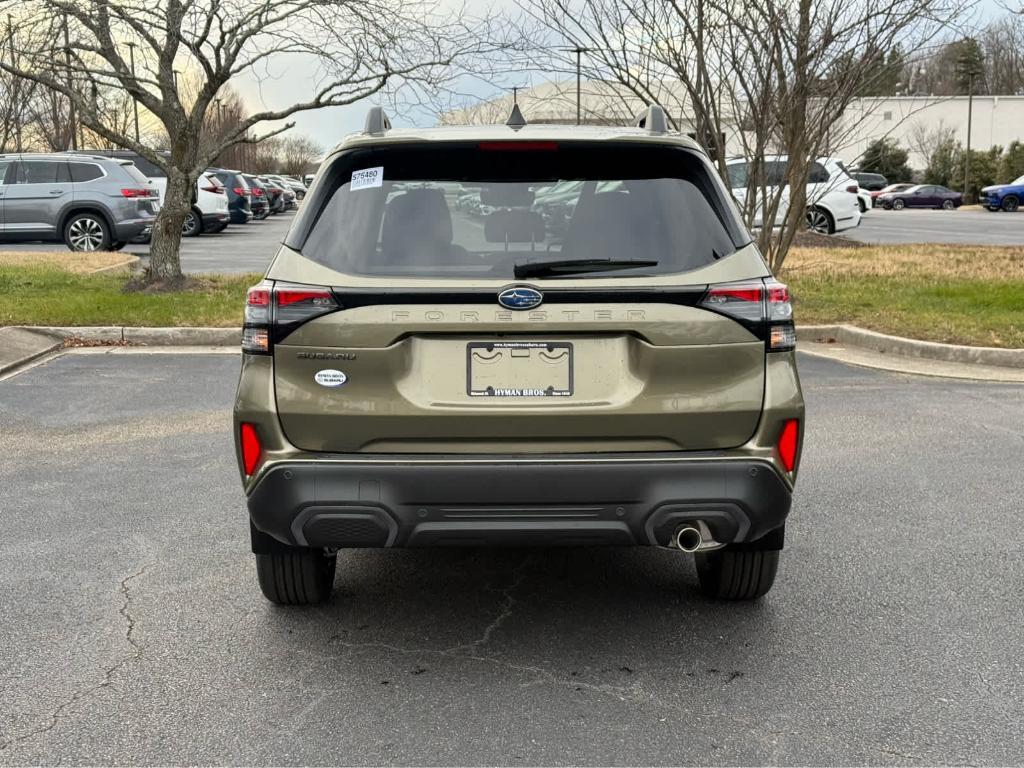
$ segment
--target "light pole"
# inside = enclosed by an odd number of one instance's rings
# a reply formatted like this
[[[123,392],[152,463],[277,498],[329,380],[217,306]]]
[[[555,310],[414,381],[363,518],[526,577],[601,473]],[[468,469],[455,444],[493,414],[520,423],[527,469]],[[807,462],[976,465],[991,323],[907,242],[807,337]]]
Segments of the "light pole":
[[[71,62],[71,52],[69,38],[69,32],[67,15],[63,15],[63,30],[65,57],[67,71],[66,84],[69,93],[73,92],[72,87]],[[71,149],[77,149],[77,132],[75,107],[73,99],[69,96],[69,113],[70,139]]]
[[[581,55],[586,52],[589,52],[590,49],[578,46],[571,50],[576,56],[576,126],[581,125]]]
[[[140,143],[139,115],[138,110],[138,100],[133,96],[132,98],[134,118],[134,130],[136,143]],[[134,87],[137,87],[134,50],[137,44],[132,41],[127,43],[130,54],[130,67]]]
[[[12,103],[17,111],[15,118],[16,148],[18,152],[22,152],[22,139],[21,124],[22,120],[20,92],[20,78],[13,78],[11,90]],[[10,47],[10,53],[12,66],[17,66],[14,37],[13,17],[9,12],[7,16]]]
[[[965,204],[969,203],[968,196],[968,187],[970,170],[972,127],[973,97],[973,86],[974,74],[973,70],[968,73],[968,109],[965,160],[964,165],[964,183],[963,196]]]

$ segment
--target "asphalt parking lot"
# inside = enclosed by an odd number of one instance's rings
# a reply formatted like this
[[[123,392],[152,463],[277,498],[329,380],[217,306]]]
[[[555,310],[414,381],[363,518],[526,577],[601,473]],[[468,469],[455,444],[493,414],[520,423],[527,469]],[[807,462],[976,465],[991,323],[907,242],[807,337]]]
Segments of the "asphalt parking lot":
[[[942,211],[918,210],[888,211],[876,209],[869,212],[858,229],[841,233],[846,237],[876,244],[921,243],[999,245],[1024,245],[1024,213],[1011,214],[972,210]],[[295,214],[290,212],[261,221],[229,226],[223,233],[183,239],[181,257],[183,269],[189,273],[263,273],[283,240]],[[66,250],[62,244],[24,243],[0,245],[2,250]],[[131,245],[124,250],[145,256],[149,246]]]
[[[188,273],[263,273],[283,240],[294,217],[295,212],[285,212],[261,221],[254,221],[244,225],[229,225],[223,232],[182,239],[181,255],[182,269]],[[0,246],[0,250],[13,251],[48,251],[67,252],[66,246],[60,243],[7,243]],[[144,257],[148,254],[149,245],[128,244],[123,251]]]
[[[998,213],[977,209],[969,209],[949,211],[939,210],[909,210],[895,211],[876,208],[866,214],[858,228],[841,234],[850,238],[873,244],[901,244],[924,243],[982,245],[1024,245],[1024,213]]]
[[[758,604],[720,604],[700,598],[690,559],[662,550],[363,551],[342,553],[335,597],[321,609],[273,608],[257,592],[230,432],[230,409],[239,363],[236,355],[70,354],[0,382],[0,475],[3,479],[0,559],[0,764],[766,764],[1019,764],[1024,758],[1024,622],[1020,466],[1024,435],[1024,387],[893,375],[802,356],[809,420],[802,474],[776,589]]]

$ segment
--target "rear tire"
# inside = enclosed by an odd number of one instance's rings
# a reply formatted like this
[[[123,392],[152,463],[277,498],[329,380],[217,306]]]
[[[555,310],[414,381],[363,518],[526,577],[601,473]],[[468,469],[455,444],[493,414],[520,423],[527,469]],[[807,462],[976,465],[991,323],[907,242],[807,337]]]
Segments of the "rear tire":
[[[835,233],[836,227],[831,215],[825,209],[818,206],[813,206],[806,211],[806,228],[811,231],[818,234],[831,235]]]
[[[941,208],[945,210],[952,210],[956,208],[955,203],[951,200],[946,200],[942,202]]]
[[[203,230],[201,214],[193,209],[188,212],[182,227],[182,237],[192,237],[200,235]]]
[[[102,215],[89,212],[74,215],[66,223],[64,227],[64,242],[72,252],[92,252],[109,250],[112,242],[111,232],[109,227]]]
[[[727,600],[754,600],[766,594],[774,583],[779,561],[779,550],[726,550],[695,554],[697,571],[702,591],[710,597]]]
[[[269,601],[279,605],[304,605],[324,603],[332,593],[336,567],[336,555],[327,556],[320,550],[297,547],[282,547],[280,551],[255,555],[258,581],[262,592]]]
[[[1014,195],[1007,195],[1002,202],[1002,210],[1008,212],[1016,212],[1019,208],[1019,199]]]
[[[867,207],[865,203],[861,200],[858,200],[858,204],[860,211],[861,214],[865,214],[867,211]]]

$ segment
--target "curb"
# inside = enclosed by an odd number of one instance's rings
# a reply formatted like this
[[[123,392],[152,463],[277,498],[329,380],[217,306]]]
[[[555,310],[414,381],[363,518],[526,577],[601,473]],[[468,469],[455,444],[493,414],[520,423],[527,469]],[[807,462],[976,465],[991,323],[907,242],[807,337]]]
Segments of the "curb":
[[[121,262],[89,271],[87,274],[93,275],[122,270],[127,267],[129,270],[135,267],[140,261],[138,257],[134,256]]]
[[[28,329],[16,327],[1,327],[0,332],[0,375],[12,371],[48,354],[59,351],[63,348],[63,340],[59,337],[41,332],[37,329]]]
[[[76,339],[101,345],[170,346],[238,346],[241,342],[242,327],[143,327],[97,326],[88,327],[16,326],[17,329],[45,334],[65,340]]]
[[[824,325],[820,326],[797,326],[797,340],[827,343],[839,343],[885,354],[943,362],[1020,369],[1024,369],[1024,349],[1010,349],[987,347],[976,347],[923,341],[887,335],[849,325]]]

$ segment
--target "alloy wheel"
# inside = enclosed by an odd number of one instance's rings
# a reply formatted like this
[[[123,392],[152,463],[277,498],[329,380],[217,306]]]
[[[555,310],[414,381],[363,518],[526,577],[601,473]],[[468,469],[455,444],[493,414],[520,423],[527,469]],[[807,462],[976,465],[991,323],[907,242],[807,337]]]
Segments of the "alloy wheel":
[[[900,210],[904,208],[905,204],[903,200],[898,199],[892,202],[892,206],[894,210]]]
[[[954,209],[955,205],[952,200],[945,200],[942,204],[942,208],[946,210],[950,210]]]
[[[79,218],[70,225],[68,236],[73,249],[77,251],[94,251],[98,249],[104,238],[103,228],[99,222],[91,218]]]
[[[807,226],[809,230],[818,234],[831,234],[830,222],[827,213],[819,208],[809,209],[806,216]]]

